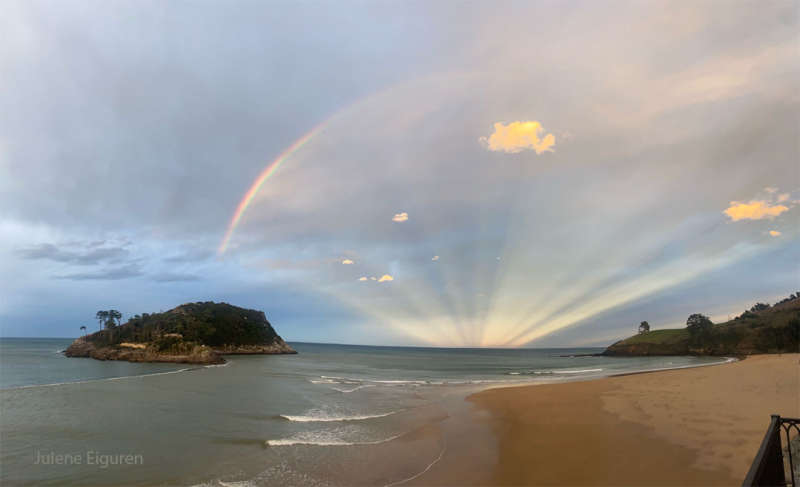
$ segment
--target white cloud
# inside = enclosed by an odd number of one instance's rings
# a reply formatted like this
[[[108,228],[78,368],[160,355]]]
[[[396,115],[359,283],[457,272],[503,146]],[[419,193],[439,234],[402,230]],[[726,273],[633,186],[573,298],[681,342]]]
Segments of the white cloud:
[[[408,220],[408,213],[404,212],[400,213],[398,213],[393,216],[392,221],[397,222],[404,222]]]
[[[481,137],[479,140],[485,145],[488,150],[495,151],[500,151],[508,153],[516,153],[526,150],[534,150],[537,155],[546,152],[553,152],[553,147],[555,144],[555,138],[552,133],[547,134],[540,138],[544,131],[540,122],[536,121],[516,121],[504,126],[501,122],[494,123],[494,132],[488,137]]]
[[[385,274],[379,279],[378,278],[378,282],[382,282],[393,281],[394,279],[391,275]]]
[[[782,233],[782,232],[774,230],[770,230],[768,234],[774,237],[777,237],[783,234]]]
[[[437,261],[441,258],[437,255],[436,255],[434,256],[433,256],[431,260],[433,261]]]
[[[358,279],[360,281],[366,281],[369,279],[365,276],[363,276]]]
[[[730,202],[730,206],[723,212],[733,221],[737,221],[747,219],[754,220],[769,219],[773,219],[790,208],[786,206],[777,204],[772,204],[768,201],[762,200],[752,200],[747,203],[734,201]]]
[[[354,264],[354,261],[350,259],[345,259],[341,261],[341,264],[346,265],[350,265]]]

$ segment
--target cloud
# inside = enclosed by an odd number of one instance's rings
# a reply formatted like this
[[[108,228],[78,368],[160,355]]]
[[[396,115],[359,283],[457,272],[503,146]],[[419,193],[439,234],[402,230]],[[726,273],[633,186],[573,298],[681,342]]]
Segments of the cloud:
[[[366,281],[369,279],[365,276],[363,276],[358,279],[360,281]]]
[[[542,138],[539,136],[544,133],[541,123],[537,121],[526,121],[524,122],[517,121],[504,125],[500,122],[494,123],[494,132],[488,137],[481,137],[479,140],[485,145],[488,150],[493,151],[511,153],[518,153],[524,150],[533,150],[538,154],[545,152],[554,152],[553,147],[555,144],[555,136],[551,133],[547,134]]]
[[[770,230],[768,234],[774,237],[777,237],[781,235],[782,233],[779,231],[774,230]]]
[[[433,256],[431,260],[433,261],[437,261],[441,258],[437,255],[436,255],[434,256]]]
[[[779,195],[778,194],[777,201],[780,202],[785,202],[789,200],[790,198],[790,194],[788,193],[784,193]]]
[[[385,274],[379,278],[378,281],[378,282],[382,282],[393,281],[394,279],[391,275]]]
[[[375,277],[369,277],[371,278],[369,279],[374,281],[378,279]]]
[[[408,220],[408,213],[404,212],[400,213],[398,213],[393,216],[392,221],[397,222],[404,222]]]
[[[733,221],[737,221],[745,219],[756,220],[766,219],[773,219],[790,208],[783,205],[773,204],[764,200],[752,200],[747,203],[732,201],[729,207],[723,212]]]
[[[164,258],[164,262],[171,263],[182,263],[204,261],[216,255],[215,252],[205,249],[195,249],[184,252]]]
[[[40,259],[82,265],[92,265],[100,263],[104,261],[118,261],[128,256],[128,251],[121,247],[97,247],[93,244],[87,244],[90,250],[86,251],[67,250],[48,243],[45,243],[18,250],[18,255],[25,259],[36,260]]]
[[[132,264],[119,267],[110,268],[92,272],[76,273],[58,276],[58,278],[72,280],[118,280],[131,278],[140,276],[143,274],[138,265]]]
[[[350,259],[345,259],[341,261],[341,264],[346,265],[350,265],[354,264],[354,261]]]
[[[191,274],[186,274],[165,272],[153,275],[152,279],[157,282],[181,282],[196,281],[200,280],[199,276]]]
[[[776,193],[778,190],[778,188],[776,187],[765,187],[764,190],[768,193],[773,194],[771,193]]]

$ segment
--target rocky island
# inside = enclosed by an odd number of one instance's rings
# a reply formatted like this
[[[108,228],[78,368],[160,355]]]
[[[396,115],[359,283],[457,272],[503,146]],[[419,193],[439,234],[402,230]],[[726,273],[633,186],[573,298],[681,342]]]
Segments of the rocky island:
[[[770,353],[797,353],[800,349],[800,291],[773,305],[758,303],[735,318],[723,323],[715,324],[707,317],[701,314],[694,314],[689,317],[686,328],[649,331],[649,326],[638,334],[612,344],[601,354],[609,356],[694,355],[734,355],[739,356]]]
[[[262,311],[242,308],[225,303],[199,302],[184,304],[166,312],[136,315],[123,324],[114,327],[113,322],[103,330],[76,339],[64,352],[67,357],[88,357],[100,360],[121,360],[135,362],[167,362],[201,364],[221,364],[226,362],[222,355],[233,354],[292,354],[296,353],[275,331]]]

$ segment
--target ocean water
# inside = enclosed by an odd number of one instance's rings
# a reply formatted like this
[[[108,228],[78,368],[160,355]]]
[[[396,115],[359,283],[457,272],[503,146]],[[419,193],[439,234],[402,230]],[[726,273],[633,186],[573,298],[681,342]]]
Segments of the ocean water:
[[[627,372],[711,364],[722,359],[691,357],[620,358],[581,356],[601,349],[447,349],[357,346],[292,343],[300,354],[281,356],[230,356],[228,365],[204,367],[175,364],[139,364],[67,358],[58,352],[70,344],[70,339],[0,339],[0,484],[14,485],[398,485],[417,478],[437,462],[448,448],[465,437],[482,442],[491,453],[492,434],[477,422],[456,421],[475,412],[465,396],[487,387],[590,379]],[[495,459],[489,454],[472,466],[488,471]]]

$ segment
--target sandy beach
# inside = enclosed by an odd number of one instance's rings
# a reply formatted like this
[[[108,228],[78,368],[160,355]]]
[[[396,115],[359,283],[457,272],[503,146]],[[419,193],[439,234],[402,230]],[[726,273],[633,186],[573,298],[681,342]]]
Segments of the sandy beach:
[[[800,354],[753,356],[741,361],[723,365],[621,376],[583,382],[492,389],[472,395],[469,399],[476,407],[475,421],[487,423],[496,440],[496,458],[491,472],[478,472],[470,466],[471,458],[486,457],[493,448],[487,445],[452,444],[442,461],[415,482],[421,485],[452,485],[477,484],[500,485],[740,485],[762,440],[771,414],[796,417],[800,414]]]

